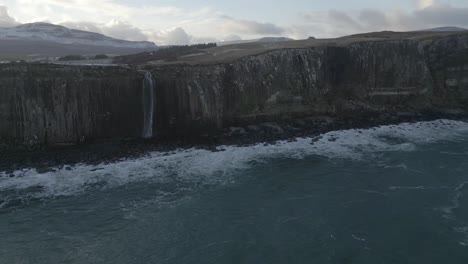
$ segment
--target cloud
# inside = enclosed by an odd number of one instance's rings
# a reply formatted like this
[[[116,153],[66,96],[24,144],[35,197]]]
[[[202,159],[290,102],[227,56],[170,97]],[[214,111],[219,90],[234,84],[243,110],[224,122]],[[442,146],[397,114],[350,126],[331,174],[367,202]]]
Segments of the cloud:
[[[363,27],[371,29],[386,28],[389,26],[389,22],[385,13],[379,10],[369,9],[363,9],[365,10],[361,10],[359,14],[358,19],[363,25]]]
[[[187,45],[192,43],[192,41],[193,37],[188,34],[187,33],[183,28],[177,27],[176,28],[154,32],[151,37],[157,43],[161,45]]]
[[[101,24],[90,22],[65,22],[60,24],[69,28],[98,33],[119,39],[134,40],[147,40],[152,41],[159,45],[186,45],[200,43],[218,42],[219,40],[215,38],[205,37],[195,37],[187,33],[183,28],[179,27],[171,28],[166,30],[152,31],[148,30],[144,31],[126,22],[118,21],[112,21],[108,23]]]
[[[99,33],[107,35],[111,37],[129,40],[149,40],[161,45],[190,44],[212,41],[219,41],[235,35],[235,39],[242,38],[256,38],[266,36],[274,36],[287,34],[290,29],[271,23],[245,19],[228,16],[223,12],[209,7],[202,7],[195,9],[186,9],[181,7],[156,5],[149,3],[145,5],[124,4],[122,1],[110,0],[0,0],[0,4],[6,2],[10,10],[21,23],[27,23],[45,21],[55,24],[59,24],[70,28]],[[6,24],[6,17],[8,17],[8,25],[15,21],[3,14],[0,23]]]
[[[71,21],[67,22],[60,23],[60,25],[73,29],[92,32],[103,34],[103,33],[100,26],[96,23],[90,22],[69,22]]]
[[[346,27],[351,28],[360,29],[363,27],[362,26],[347,14],[344,12],[339,11],[335,10],[330,10],[328,14],[330,20],[334,22],[334,24],[338,27]]]
[[[417,0],[417,5],[419,9],[423,9],[432,5],[434,5],[434,0]]]
[[[104,34],[115,38],[127,40],[137,40],[139,41],[148,40],[148,37],[138,28],[130,24],[130,23],[117,20],[112,20],[112,21],[108,23],[103,27],[102,26],[102,30]]]
[[[129,1],[108,0],[0,0],[0,4],[9,7],[0,6],[0,26],[11,26],[20,23],[45,21],[66,26],[72,28],[100,33],[116,38],[131,40],[150,40],[160,45],[189,44],[226,40],[252,39],[268,36],[282,36],[298,39],[314,36],[319,38],[340,36],[364,32],[385,30],[404,31],[443,26],[451,26],[468,27],[468,8],[441,4],[444,0],[409,0],[413,5],[413,10],[391,9],[355,9],[348,11],[336,9],[303,13],[299,19],[286,19],[289,14],[285,13],[283,18],[277,17],[278,22],[270,21],[259,21],[252,17],[248,19],[241,19],[211,7],[189,8],[185,6],[177,6],[177,1],[172,1],[174,6],[160,6],[144,0],[148,4],[125,4]],[[296,21],[289,25],[287,21]],[[8,11],[13,14],[14,18],[9,15]]]
[[[262,35],[279,35],[287,31],[283,28],[278,26],[271,23],[263,23],[251,20],[236,19],[229,16],[221,16],[221,21],[224,32],[228,32],[230,34],[239,34]]]
[[[226,36],[221,40],[224,41],[235,41],[242,40],[242,39],[239,35],[233,34],[231,34]]]
[[[12,17],[8,14],[8,10],[6,6],[0,6],[0,27],[11,27],[17,25],[18,25],[17,21]]]
[[[363,29],[362,25],[353,17],[349,14],[336,10],[329,10],[329,11],[306,13],[308,14],[302,14],[305,24],[303,25],[296,25],[294,28],[295,33],[297,38],[304,38],[308,36],[322,37],[333,37],[356,33],[362,31]],[[302,37],[298,37],[298,35],[303,35]]]
[[[462,26],[468,26],[468,8],[455,7],[448,5],[433,5],[417,11],[414,14],[415,18],[421,21],[430,25],[434,25],[443,26],[447,25]]]
[[[424,8],[415,10],[410,12],[406,12],[399,10],[388,10],[366,9],[346,13],[336,10],[332,10],[325,12],[316,12],[301,14],[306,24],[310,26],[309,34],[324,37],[334,37],[364,32],[389,30],[398,31],[408,31],[424,29],[436,27],[449,26],[468,27],[468,8],[462,7],[457,7],[445,4],[438,4],[431,1],[418,1]]]
[[[148,40],[148,35],[144,34],[142,30],[130,24],[131,23],[115,20],[113,20],[107,23],[103,24],[88,22],[64,22],[59,25],[74,29],[93,32],[103,34],[107,36],[119,39],[137,41],[144,41]]]

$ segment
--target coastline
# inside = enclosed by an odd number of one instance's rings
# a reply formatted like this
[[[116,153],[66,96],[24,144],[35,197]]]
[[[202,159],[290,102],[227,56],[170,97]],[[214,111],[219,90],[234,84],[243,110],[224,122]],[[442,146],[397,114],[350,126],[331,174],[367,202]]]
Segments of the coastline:
[[[468,120],[468,114],[463,112],[438,112],[428,111],[415,113],[401,112],[384,113],[380,112],[372,112],[356,113],[345,117],[332,115],[320,116],[315,116],[281,120],[277,122],[268,122],[238,127],[229,127],[218,135],[187,138],[164,138],[156,137],[148,140],[138,139],[129,139],[100,142],[94,142],[80,145],[60,146],[9,147],[4,145],[0,150],[0,174],[11,178],[14,171],[22,169],[36,169],[39,174],[65,168],[69,169],[78,164],[92,165],[113,163],[124,160],[140,158],[153,152],[168,152],[177,150],[194,148],[215,151],[223,151],[218,149],[219,146],[247,146],[259,144],[274,144],[279,141],[284,140],[294,141],[298,138],[315,137],[328,132],[351,129],[365,129],[387,125],[394,125],[404,123],[411,123],[444,119],[463,121]]]

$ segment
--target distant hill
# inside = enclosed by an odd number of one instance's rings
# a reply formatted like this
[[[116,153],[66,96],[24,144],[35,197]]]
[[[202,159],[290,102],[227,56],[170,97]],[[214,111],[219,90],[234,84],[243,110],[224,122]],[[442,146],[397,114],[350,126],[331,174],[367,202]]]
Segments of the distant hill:
[[[28,56],[61,56],[71,54],[95,54],[99,53],[118,54],[126,54],[158,49],[154,43],[146,41],[131,41],[116,39],[97,33],[71,29],[66,27],[47,23],[31,23],[9,28],[0,28],[0,58]]]
[[[438,27],[436,28],[420,30],[421,31],[442,32],[455,32],[464,31],[468,31],[468,29],[464,28],[456,27]]]
[[[209,43],[207,44],[199,44],[188,46],[181,46],[161,47],[158,51],[146,52],[116,57],[114,60],[115,63],[124,64],[138,64],[147,63],[151,61],[165,61],[167,62],[174,61],[181,57],[191,56],[196,55],[205,54],[207,49],[216,47],[218,45],[215,43]]]
[[[226,41],[218,42],[217,44],[221,46],[226,45],[236,44],[251,43],[255,43],[257,42],[262,43],[281,42],[291,41],[295,40],[290,38],[284,37],[265,37],[263,38],[247,40],[242,40]]]
[[[262,38],[255,40],[255,42],[281,42],[292,41],[293,39],[285,37],[266,37]]]

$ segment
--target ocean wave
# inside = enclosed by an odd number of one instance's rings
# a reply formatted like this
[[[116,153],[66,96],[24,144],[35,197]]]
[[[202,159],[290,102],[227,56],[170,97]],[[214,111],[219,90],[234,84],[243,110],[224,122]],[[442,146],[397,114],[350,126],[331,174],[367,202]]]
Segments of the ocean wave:
[[[169,152],[154,152],[140,158],[125,160],[110,164],[91,165],[79,164],[69,168],[56,168],[52,171],[40,174],[34,169],[26,169],[15,171],[12,176],[0,172],[0,207],[10,197],[22,192],[27,193],[29,197],[39,198],[75,195],[86,191],[97,186],[101,188],[112,188],[134,183],[146,182],[161,183],[175,182],[205,184],[222,184],[231,182],[236,180],[232,177],[234,172],[250,168],[254,163],[263,163],[273,158],[283,158],[300,159],[314,155],[330,158],[361,160],[371,158],[373,154],[389,151],[414,151],[419,144],[426,144],[443,140],[456,140],[462,135],[468,135],[468,123],[460,121],[442,120],[428,122],[408,123],[365,129],[354,129],[330,132],[314,138],[298,138],[293,141],[280,141],[275,144],[259,144],[251,146],[219,146],[216,152],[200,149],[188,149]]]

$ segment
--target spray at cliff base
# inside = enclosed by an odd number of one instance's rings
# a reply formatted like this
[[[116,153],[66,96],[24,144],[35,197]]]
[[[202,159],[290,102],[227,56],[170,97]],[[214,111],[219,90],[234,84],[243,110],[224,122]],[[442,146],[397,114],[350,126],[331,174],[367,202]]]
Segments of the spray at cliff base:
[[[220,146],[216,152],[200,149],[187,149],[169,152],[153,152],[144,157],[107,164],[62,167],[40,174],[34,168],[0,173],[0,263],[110,263],[114,264],[135,263],[333,263],[467,263],[468,253],[468,123],[448,120],[435,121],[329,132],[317,138],[298,138],[294,141],[281,141],[274,145]],[[151,87],[151,77],[146,75],[146,87]]]
[[[143,83],[143,95],[142,99],[143,103],[143,129],[142,138],[148,139],[153,137],[153,126],[154,104],[154,82],[152,76],[150,72],[145,72]]]

